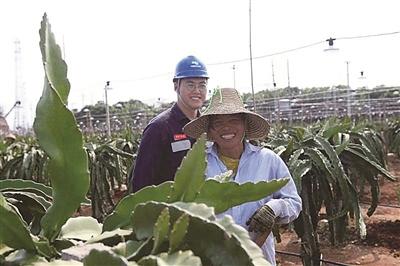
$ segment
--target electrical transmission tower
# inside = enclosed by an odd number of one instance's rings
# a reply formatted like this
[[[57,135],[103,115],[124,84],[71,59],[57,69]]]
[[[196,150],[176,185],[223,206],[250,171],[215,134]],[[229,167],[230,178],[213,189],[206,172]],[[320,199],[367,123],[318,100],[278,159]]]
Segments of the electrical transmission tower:
[[[15,44],[14,58],[15,60],[15,102],[19,101],[21,104],[15,108],[14,113],[14,130],[20,131],[26,128],[25,121],[25,117],[24,106],[26,106],[25,95],[25,89],[22,74],[22,70],[21,49],[21,45],[19,40],[15,40],[14,44]]]

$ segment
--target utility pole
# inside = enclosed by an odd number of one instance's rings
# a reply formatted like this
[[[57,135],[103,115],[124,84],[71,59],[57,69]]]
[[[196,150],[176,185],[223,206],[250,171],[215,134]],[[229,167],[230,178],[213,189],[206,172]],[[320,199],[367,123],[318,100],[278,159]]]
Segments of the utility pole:
[[[290,108],[289,117],[289,124],[292,125],[292,111],[291,107],[292,95],[292,91],[290,85],[290,74],[289,65],[289,61],[287,58],[287,74],[288,82],[289,98],[289,110]]]
[[[86,130],[89,134],[93,133],[93,128],[92,119],[94,118],[92,118],[90,109],[86,108],[82,111],[86,113],[86,126],[87,130]]]
[[[332,95],[331,93],[333,100],[334,116],[335,117],[337,117],[337,105],[336,92],[336,88],[333,84],[331,87],[331,91]]]
[[[232,68],[233,70],[233,88],[236,89],[236,73],[235,75],[236,68],[234,64]]]
[[[106,84],[105,89],[104,87],[105,91],[105,96],[106,112],[106,116],[107,132],[107,136],[110,137],[111,137],[110,123],[109,108],[108,103],[107,90],[112,89],[108,86],[110,85],[110,81],[107,81]]]
[[[347,81],[347,114],[350,118],[351,120],[351,93],[349,77],[349,61],[346,61],[346,65]]]
[[[288,85],[289,90],[290,88],[290,77],[289,64],[289,60],[287,60],[287,71]]]
[[[272,77],[273,85],[274,89],[276,89],[276,85],[274,71],[274,65],[272,60],[271,64],[272,68]]]
[[[272,61],[272,76],[274,91],[275,98],[276,102],[277,110],[275,108],[275,104],[274,107],[274,113],[276,110],[277,114],[277,123],[280,123],[280,106],[278,94],[276,87],[275,77],[274,70],[274,65]]]
[[[253,111],[256,112],[256,105],[254,92],[253,77],[253,70],[252,46],[252,42],[251,25],[251,0],[249,0],[249,39],[250,63],[251,85],[253,101]]]

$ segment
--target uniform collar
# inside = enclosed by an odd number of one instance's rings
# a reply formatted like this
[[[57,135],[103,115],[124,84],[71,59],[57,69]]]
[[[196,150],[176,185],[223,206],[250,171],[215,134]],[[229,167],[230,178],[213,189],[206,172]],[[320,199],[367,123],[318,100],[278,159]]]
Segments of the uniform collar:
[[[189,120],[189,118],[184,114],[180,108],[177,103],[174,103],[174,104],[171,109],[172,114],[173,114],[178,121],[187,120]],[[197,112],[197,117],[199,117],[200,116],[200,112]]]
[[[188,118],[186,116],[179,107],[177,103],[174,103],[174,104],[171,109],[171,111],[173,115],[176,119],[176,120],[180,121],[184,120],[188,120]]]

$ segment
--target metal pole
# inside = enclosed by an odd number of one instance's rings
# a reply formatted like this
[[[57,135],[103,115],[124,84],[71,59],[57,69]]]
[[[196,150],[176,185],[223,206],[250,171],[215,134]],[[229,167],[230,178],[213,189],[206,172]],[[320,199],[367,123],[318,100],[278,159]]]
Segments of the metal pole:
[[[107,132],[107,136],[110,137],[111,137],[110,123],[109,108],[108,103],[107,90],[109,89],[110,81],[107,81],[106,84],[105,89],[104,87],[105,91],[105,96],[106,112],[106,116]]]
[[[351,94],[349,78],[349,61],[346,61],[346,65],[347,81],[347,114],[351,119]]]
[[[92,133],[94,132],[93,127],[92,119],[93,119],[91,115],[91,113],[90,108],[88,113],[89,117],[89,132]]]
[[[336,119],[337,115],[337,109],[336,94],[336,90],[335,86],[330,87],[332,88],[333,97],[334,109],[334,116]]]
[[[249,39],[250,63],[251,81],[252,94],[253,100],[253,105],[254,113],[256,110],[256,105],[254,92],[253,77],[253,72],[252,47],[252,43],[251,26],[251,0],[249,0]]]
[[[289,65],[289,61],[287,58],[287,69],[288,83],[288,87],[290,90],[290,76]]]
[[[89,114],[87,111],[86,116],[86,132],[89,132],[90,134],[90,126],[89,121],[90,123]]]
[[[290,74],[289,65],[289,61],[287,58],[287,74],[288,82],[289,98],[289,110],[290,108],[289,117],[289,124],[292,125],[292,112],[291,105],[292,93],[290,83]]]
[[[370,93],[368,90],[368,112],[369,122],[372,122],[371,106],[370,96]]]
[[[277,123],[280,123],[280,108],[279,97],[277,92],[275,79],[274,68],[273,61],[272,64],[272,75],[274,91],[275,104],[274,105],[274,112],[277,112]],[[278,108],[276,111],[276,107]]]
[[[235,72],[236,68],[234,64],[232,68],[233,70],[233,84],[235,90],[236,88],[236,77]]]

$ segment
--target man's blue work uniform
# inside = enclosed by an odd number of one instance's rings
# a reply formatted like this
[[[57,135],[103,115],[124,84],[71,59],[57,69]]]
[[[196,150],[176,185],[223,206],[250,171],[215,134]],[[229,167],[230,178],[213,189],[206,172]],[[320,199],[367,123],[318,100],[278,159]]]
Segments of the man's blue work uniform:
[[[173,180],[177,169],[180,165],[182,160],[195,141],[196,140],[187,136],[183,133],[183,126],[190,121],[175,103],[173,106],[152,119],[144,130],[141,142],[139,148],[134,169],[133,174],[130,178],[133,193],[148,185],[157,185],[163,182]]]

